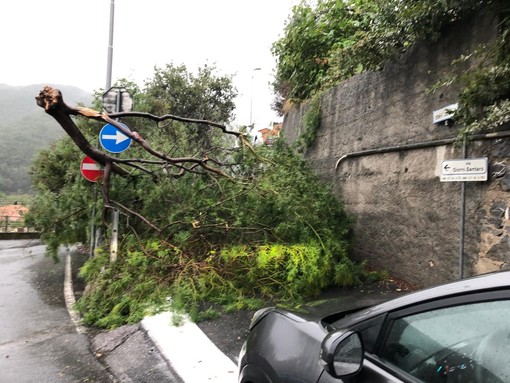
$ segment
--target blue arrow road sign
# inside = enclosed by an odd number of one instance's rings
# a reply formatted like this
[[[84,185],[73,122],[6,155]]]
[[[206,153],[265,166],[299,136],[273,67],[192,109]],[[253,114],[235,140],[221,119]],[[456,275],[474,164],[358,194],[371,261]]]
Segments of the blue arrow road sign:
[[[112,153],[120,153],[128,149],[131,144],[131,139],[114,126],[110,124],[106,124],[100,131],[100,142],[103,148],[108,151]],[[126,129],[128,129],[126,125],[122,124]]]

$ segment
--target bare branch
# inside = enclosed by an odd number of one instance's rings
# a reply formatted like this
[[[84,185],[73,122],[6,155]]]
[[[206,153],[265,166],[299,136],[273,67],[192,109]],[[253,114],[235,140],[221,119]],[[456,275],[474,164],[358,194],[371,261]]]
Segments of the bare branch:
[[[109,192],[110,178],[112,166],[111,167],[111,162],[107,162],[105,167],[104,172],[102,187],[103,200],[104,202],[102,216],[102,221],[104,226],[107,226],[107,207],[110,203]]]
[[[152,147],[138,132],[130,130],[126,125],[114,120],[123,117],[142,118],[158,122],[171,120],[191,124],[196,124],[219,129],[225,134],[232,135],[239,139],[241,145],[255,152],[244,133],[229,130],[225,125],[205,120],[186,118],[168,114],[161,116],[156,116],[148,113],[132,112],[110,114],[83,107],[72,108],[64,103],[60,90],[46,86],[36,98],[37,104],[41,107],[59,123],[81,151],[105,168],[102,184],[103,204],[102,220],[106,225],[106,216],[108,209],[118,207],[129,214],[137,217],[152,229],[161,234],[162,230],[140,214],[119,203],[110,201],[111,174],[125,176],[132,175],[124,168],[128,166],[151,176],[156,183],[159,177],[157,165],[163,173],[176,179],[188,173],[201,174],[207,174],[213,179],[219,177],[233,179],[230,175],[223,170],[232,166],[212,157],[209,153],[215,152],[218,148],[208,148],[207,152],[198,150],[190,156],[180,157],[172,157],[168,154],[159,151]],[[74,122],[71,116],[79,116],[111,124],[126,136],[136,143],[151,156],[157,159],[119,159],[93,147]],[[176,172],[169,172],[170,167],[176,168]]]
[[[122,124],[115,120],[105,113],[100,113],[88,108],[79,107],[75,109],[71,109],[71,112],[83,115],[87,117],[106,122],[114,126],[125,135],[137,143],[146,151],[150,154],[167,162],[172,164],[185,163],[193,163],[197,164],[208,171],[223,177],[229,178],[231,177],[219,169],[208,164],[209,158],[207,157],[200,159],[192,157],[187,157],[175,158],[169,157],[165,154],[157,151],[150,146],[148,142],[143,139],[136,131],[131,131]],[[111,116],[129,115],[133,116],[139,114],[131,112],[129,113],[119,113]],[[237,132],[226,131],[226,128],[220,124],[212,123],[219,127],[222,126],[225,132],[232,134]],[[156,116],[144,113],[140,113],[140,117],[146,117],[151,116],[155,118]],[[195,120],[199,122],[203,120]],[[184,120],[188,120],[193,121],[189,119]]]
[[[185,122],[205,124],[219,128],[226,133],[235,135],[243,140],[243,134],[238,132],[229,131],[223,124],[216,123],[204,120],[187,119],[176,116],[168,115],[160,117],[145,113],[118,113],[111,116],[105,113],[101,113],[92,109],[83,107],[72,108],[64,103],[61,92],[59,90],[46,86],[36,99],[38,105],[55,118],[73,140],[80,150],[103,166],[108,162],[112,162],[112,171],[117,174],[126,176],[130,173],[117,165],[118,159],[111,156],[91,146],[87,140],[70,117],[72,115],[79,115],[108,123],[114,126],[125,135],[137,143],[150,154],[167,162],[172,164],[193,163],[199,165],[205,170],[213,173],[219,176],[230,178],[231,177],[218,168],[208,164],[209,158],[207,157],[201,159],[190,157],[173,158],[155,150],[135,131],[131,131],[122,124],[112,118],[113,117],[129,116],[134,117],[144,117],[158,121],[159,120],[172,119]]]
[[[149,119],[157,122],[161,122],[167,120],[172,120],[180,122],[197,124],[209,126],[221,129],[225,134],[233,135],[237,137],[244,136],[244,133],[228,130],[226,126],[222,124],[206,120],[186,118],[174,115],[168,114],[161,116],[157,116],[152,114],[140,112],[124,112],[120,113],[110,114],[110,118],[133,117],[137,117]]]

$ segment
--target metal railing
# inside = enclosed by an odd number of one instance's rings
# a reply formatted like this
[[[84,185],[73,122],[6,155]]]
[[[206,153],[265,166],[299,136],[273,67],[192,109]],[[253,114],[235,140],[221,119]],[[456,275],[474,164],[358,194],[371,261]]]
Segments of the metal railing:
[[[15,216],[0,216],[0,232],[9,233],[20,232],[18,233],[28,232],[32,232],[35,230],[26,226],[23,217]]]

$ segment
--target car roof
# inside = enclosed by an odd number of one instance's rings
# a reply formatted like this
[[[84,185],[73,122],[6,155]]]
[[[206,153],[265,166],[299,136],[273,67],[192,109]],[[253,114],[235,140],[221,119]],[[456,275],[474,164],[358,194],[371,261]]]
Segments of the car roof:
[[[477,292],[481,292],[493,290],[510,289],[510,271],[486,274],[447,283],[404,295],[377,305],[363,309],[350,315],[346,322],[356,322],[363,318],[367,319],[388,312],[404,308],[413,304],[422,303],[433,300]]]

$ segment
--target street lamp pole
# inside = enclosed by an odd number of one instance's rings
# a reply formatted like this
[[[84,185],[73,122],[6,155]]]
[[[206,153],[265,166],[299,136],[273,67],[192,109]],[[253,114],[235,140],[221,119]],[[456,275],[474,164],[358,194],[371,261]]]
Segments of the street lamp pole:
[[[113,45],[114,23],[114,10],[115,6],[114,4],[114,0],[111,0],[110,7],[110,13],[109,36],[108,50],[107,69],[107,74],[105,91],[110,90],[112,79],[112,73],[113,51]]]
[[[115,9],[114,0],[111,0],[110,5],[110,15],[109,30],[108,51],[107,62],[106,81],[105,92],[111,88],[112,76],[113,49],[114,20],[114,11]],[[94,256],[96,244],[100,235],[96,230],[95,223],[96,211],[97,189],[94,189],[93,199],[94,205],[92,211],[92,217],[90,239],[90,255],[91,259]]]
[[[255,71],[259,71],[262,69],[259,67],[252,69],[251,80],[251,88],[250,107],[249,127],[253,128],[252,126],[253,120],[252,122],[253,103],[253,85],[254,73]]]
[[[112,76],[113,48],[114,22],[114,0],[111,0],[110,11],[110,23],[109,36],[108,55],[107,74],[106,87],[105,91],[107,91],[111,88]],[[118,243],[119,215],[119,210],[115,209],[112,212],[112,228],[110,250],[110,262],[112,263],[116,262],[117,258]],[[120,109],[122,94],[120,91],[117,95],[115,112],[120,112]]]

